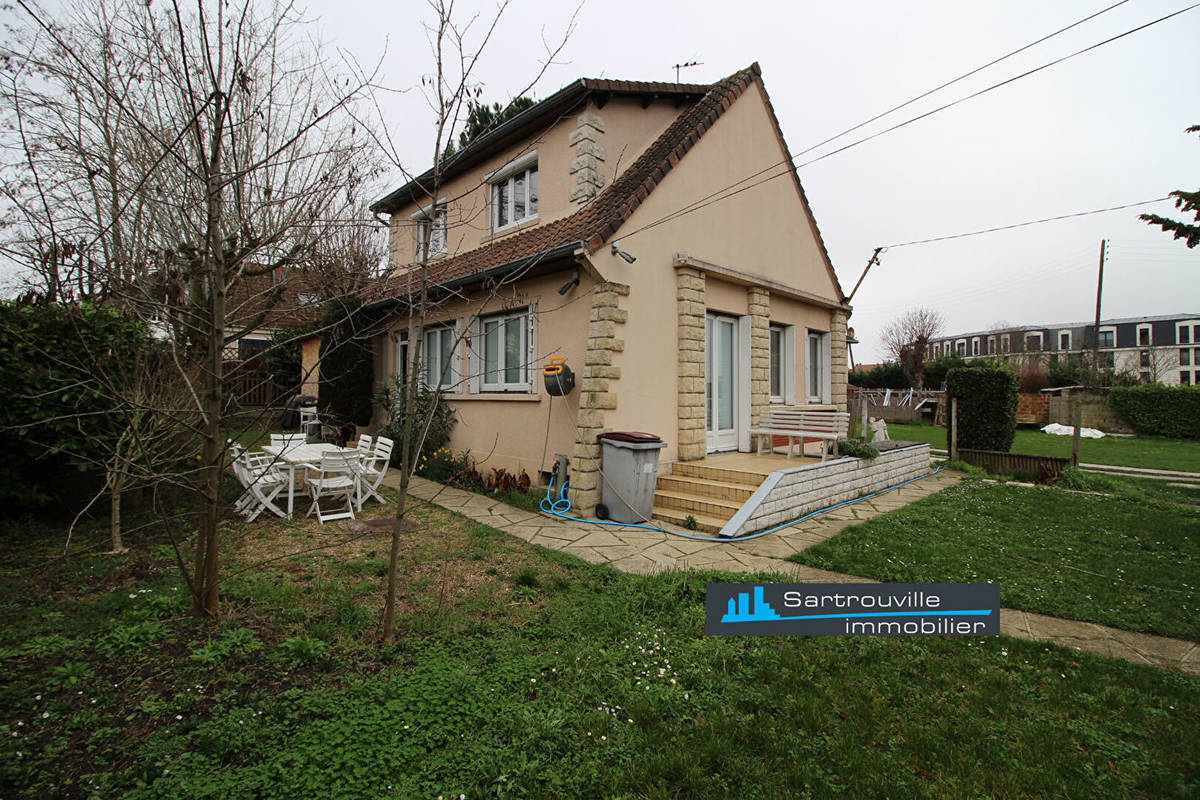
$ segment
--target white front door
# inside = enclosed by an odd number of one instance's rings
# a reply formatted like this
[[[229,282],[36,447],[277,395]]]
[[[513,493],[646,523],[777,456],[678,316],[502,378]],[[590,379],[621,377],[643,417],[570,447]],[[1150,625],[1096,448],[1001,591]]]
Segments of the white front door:
[[[706,371],[705,375],[706,407],[707,452],[736,450],[738,446],[737,413],[737,393],[739,384],[737,372],[737,321],[732,318],[708,314],[706,321]]]

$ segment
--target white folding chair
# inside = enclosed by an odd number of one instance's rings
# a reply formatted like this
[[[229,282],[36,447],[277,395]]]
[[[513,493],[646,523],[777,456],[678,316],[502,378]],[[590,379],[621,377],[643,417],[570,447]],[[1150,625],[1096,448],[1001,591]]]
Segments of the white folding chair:
[[[313,501],[307,516],[316,515],[322,524],[328,520],[354,518],[354,507],[359,488],[359,456],[355,453],[340,452],[322,454],[319,465],[313,467],[305,482]],[[319,504],[322,497],[345,497],[345,509],[331,512],[324,512]],[[316,472],[316,477],[312,477],[312,472]]]
[[[376,440],[374,449],[369,453],[361,455],[360,474],[357,508],[361,511],[363,504],[372,497],[382,503],[386,502],[378,492],[378,488],[388,471],[393,448],[393,440],[386,437],[379,436]]]
[[[265,453],[242,452],[234,462],[235,474],[245,490],[235,506],[236,510],[247,517],[247,521],[254,521],[265,509],[284,519],[287,513],[274,504],[275,498],[287,487],[289,480],[288,475],[276,467],[273,458]]]
[[[357,442],[357,449],[360,456],[368,456],[371,452],[373,441],[372,437],[368,435],[361,435]]]

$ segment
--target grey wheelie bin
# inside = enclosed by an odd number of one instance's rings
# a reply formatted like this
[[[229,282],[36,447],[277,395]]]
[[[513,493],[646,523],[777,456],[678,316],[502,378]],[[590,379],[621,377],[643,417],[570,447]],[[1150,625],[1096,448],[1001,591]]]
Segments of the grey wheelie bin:
[[[640,523],[650,519],[656,485],[659,453],[666,445],[657,435],[627,431],[602,433],[597,437],[602,446],[601,504],[596,509],[596,517],[626,523]]]

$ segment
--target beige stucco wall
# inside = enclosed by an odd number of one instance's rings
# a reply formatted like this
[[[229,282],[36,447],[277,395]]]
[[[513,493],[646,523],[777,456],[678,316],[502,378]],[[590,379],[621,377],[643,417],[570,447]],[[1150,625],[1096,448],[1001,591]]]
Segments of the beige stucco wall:
[[[675,261],[680,253],[835,303],[840,299],[794,182],[786,175],[662,225],[633,234],[643,226],[747,176],[781,162],[785,156],[760,89],[752,85],[664,178],[614,238],[638,260],[630,265],[603,246],[589,260],[604,280],[630,286],[619,302],[626,319],[615,330],[622,347],[611,354],[614,374],[606,391],[616,396],[616,406],[600,411],[605,430],[643,430],[661,435],[668,445],[659,458],[666,469],[678,456],[678,311]],[[469,450],[482,461],[481,470],[524,467],[536,481],[536,470],[550,468],[555,453],[571,453],[581,390],[549,402],[537,374],[535,396],[451,396],[460,418],[450,446]],[[580,378],[585,358],[589,305],[586,299],[564,305],[556,290],[566,278],[566,272],[520,284],[522,301],[539,303],[538,369],[550,355],[564,355]],[[644,111],[636,101],[613,100],[602,109],[588,108],[604,118],[605,168],[626,168],[678,112],[669,102],[657,102]],[[570,118],[539,137],[540,224],[579,208],[566,199],[573,181],[568,169],[571,152],[565,141],[576,126]],[[797,327],[793,374],[803,398],[805,348],[801,340],[803,329],[834,331],[831,309],[770,293],[770,321]],[[746,285],[709,272],[705,278],[705,302],[709,309],[739,316],[750,313]],[[464,206],[482,209],[474,224],[451,233],[451,254],[489,241],[485,186],[464,201]],[[464,192],[510,160],[498,157],[447,187],[444,197]],[[394,237],[398,264],[411,260],[414,246],[410,228]],[[382,338],[382,362],[395,369],[395,340]],[[466,315],[468,303],[442,308],[437,319]],[[584,283],[564,300],[571,300],[595,285],[585,272]],[[406,224],[415,206],[395,216]],[[541,457],[549,419],[549,440]]]
[[[624,171],[679,113],[669,100],[654,101],[644,110],[638,100],[615,97],[598,110],[594,101],[558,121],[548,128],[447,182],[438,195],[448,203],[448,244],[446,258],[507,237],[524,230],[574,213],[581,206],[569,200],[570,190],[577,180],[569,171],[574,152],[568,141],[580,113],[598,114],[606,129],[596,137],[607,154],[599,169],[607,186],[614,178],[614,170]],[[538,153],[539,205],[537,218],[494,235],[490,229],[488,176],[520,157],[534,151]],[[426,200],[420,204],[410,204],[391,216],[392,263],[401,268],[416,260],[417,229],[411,216],[430,203]]]
[[[584,273],[580,284],[564,298],[556,292],[571,275],[566,271],[520,282],[483,306],[483,314],[537,305],[536,363],[530,366],[535,389],[533,394],[471,394],[465,390],[445,395],[448,402],[455,408],[458,419],[449,446],[457,452],[469,451],[483,475],[498,467],[513,471],[524,468],[536,484],[539,479],[537,470],[551,468],[556,453],[571,454],[574,446],[576,416],[581,396],[578,388],[565,397],[549,397],[542,386],[541,370],[551,357],[564,357],[579,383],[584,360],[588,309],[587,296],[595,282]],[[408,318],[398,316],[390,322],[389,333],[375,340],[382,370],[376,373],[388,380],[397,372],[398,334],[408,329]],[[480,297],[456,301],[436,309],[427,320],[428,326],[456,320],[465,325],[480,308]],[[474,343],[466,336],[456,354],[463,375],[469,372],[468,349]],[[545,461],[541,456],[545,444]]]
[[[677,324],[675,257],[682,250],[697,259],[753,275],[835,302],[839,299],[794,183],[787,175],[648,230],[630,235],[641,227],[784,159],[785,153],[774,131],[762,93],[754,86],[746,91],[667,175],[614,238],[638,260],[630,265],[604,247],[590,258],[606,279],[630,285],[631,291],[624,303],[630,314],[622,332],[627,346],[613,361],[623,371],[617,387],[619,402],[605,420],[611,429],[643,430],[661,435],[668,442],[659,459],[665,465],[677,460]],[[771,321],[821,331],[832,331],[831,310],[771,294]],[[707,308],[736,315],[748,314],[746,288],[710,274],[705,278]],[[798,340],[793,375],[801,388],[805,372],[805,349]]]

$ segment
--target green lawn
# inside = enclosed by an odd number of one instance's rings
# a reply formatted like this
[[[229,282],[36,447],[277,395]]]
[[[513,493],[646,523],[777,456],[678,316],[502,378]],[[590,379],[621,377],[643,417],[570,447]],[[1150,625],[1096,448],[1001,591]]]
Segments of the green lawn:
[[[124,559],[90,554],[103,533],[76,531],[73,556],[60,559],[62,537],[27,523],[0,530],[4,561],[0,573],[0,796],[139,798],[468,798],[1099,797],[1186,798],[1200,794],[1200,680],[1173,672],[1005,638],[707,638],[703,634],[705,582],[734,577],[710,573],[627,576],[524,543],[441,510],[416,504],[417,528],[402,539],[401,643],[384,649],[375,640],[388,538],[373,534],[354,536],[276,522],[232,527],[225,534],[224,620],[217,626],[191,621],[168,547],[130,536],[136,550]]]
[[[949,582],[994,581],[1001,584],[1001,600],[1009,607],[1106,624],[1126,629],[1200,640],[1200,511],[1180,505],[1131,497],[1101,497],[1051,488],[1030,488],[968,479],[959,485],[845,531],[831,539],[792,557],[796,562],[889,582]]]
[[[1102,439],[1081,439],[1080,462],[1147,468],[1200,472],[1200,441],[1139,437],[1106,437]],[[1011,452],[1033,455],[1056,456],[1070,458],[1072,451],[1072,437],[1046,434],[1036,429],[1018,429]],[[945,450],[947,446],[945,428],[924,424],[888,424],[891,439],[927,442],[933,447]]]

